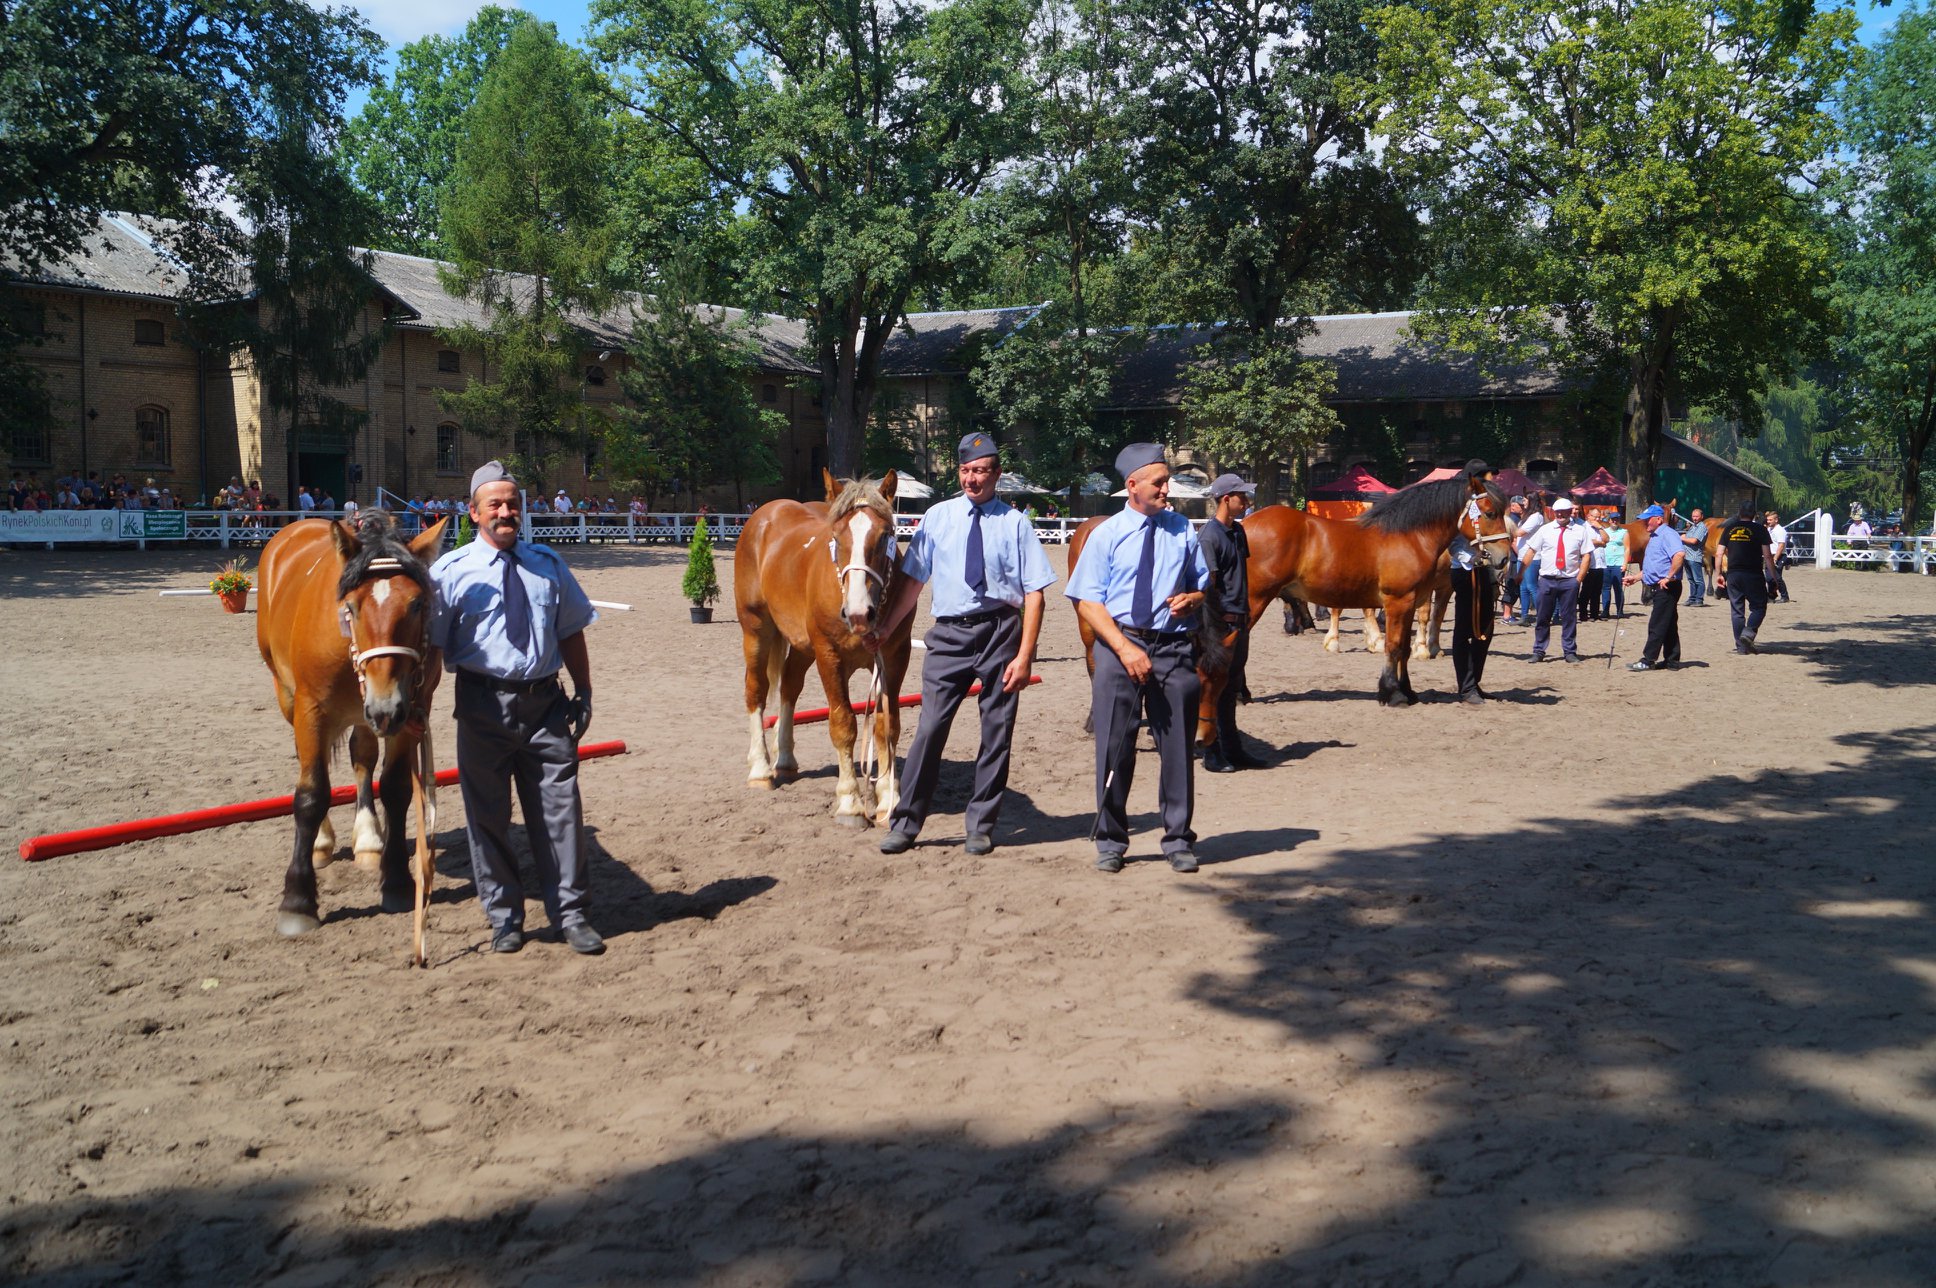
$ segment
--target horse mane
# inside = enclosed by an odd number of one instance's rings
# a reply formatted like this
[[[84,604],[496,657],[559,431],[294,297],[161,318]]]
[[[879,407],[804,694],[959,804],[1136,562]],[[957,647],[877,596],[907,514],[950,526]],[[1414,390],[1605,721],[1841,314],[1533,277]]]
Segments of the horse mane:
[[[1467,479],[1460,477],[1412,485],[1382,498],[1356,519],[1360,526],[1376,528],[1393,533],[1403,533],[1454,522],[1463,511],[1470,495]],[[1506,502],[1503,494],[1496,484],[1488,480],[1484,484],[1487,494],[1498,504],[1500,514],[1504,512]]]
[[[828,520],[835,525],[857,510],[867,508],[892,516],[893,507],[880,489],[880,480],[867,478],[841,480],[842,488],[829,507]]]
[[[379,560],[392,560],[428,594],[431,589],[429,571],[400,535],[393,515],[387,510],[379,508],[360,509],[353,530],[361,548],[347,562],[338,583],[337,594],[339,599],[376,574],[371,566]],[[384,569],[384,575],[395,575]]]

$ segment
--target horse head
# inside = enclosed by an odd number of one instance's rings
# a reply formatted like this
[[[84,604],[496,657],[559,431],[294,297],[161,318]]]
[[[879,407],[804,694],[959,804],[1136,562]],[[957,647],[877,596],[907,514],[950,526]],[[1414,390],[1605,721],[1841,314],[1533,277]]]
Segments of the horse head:
[[[838,480],[823,469],[829,507],[828,518],[831,529],[828,546],[840,593],[840,616],[849,630],[862,635],[877,628],[883,612],[889,581],[898,565],[898,545],[895,532],[893,502],[898,477],[891,469],[881,480]]]
[[[1512,550],[1511,535],[1506,516],[1507,501],[1497,485],[1485,480],[1473,479],[1470,483],[1470,494],[1479,511],[1475,518],[1469,511],[1461,517],[1459,531],[1480,556],[1485,566],[1495,574],[1502,573],[1510,562]]]
[[[440,548],[447,519],[440,521],[406,544],[397,530],[393,515],[382,509],[366,509],[359,514],[353,527],[345,521],[332,521],[332,538],[344,564],[337,588],[339,619],[362,694],[365,719],[379,735],[389,737],[399,732],[410,717],[420,685],[431,606],[431,586],[427,564]]]

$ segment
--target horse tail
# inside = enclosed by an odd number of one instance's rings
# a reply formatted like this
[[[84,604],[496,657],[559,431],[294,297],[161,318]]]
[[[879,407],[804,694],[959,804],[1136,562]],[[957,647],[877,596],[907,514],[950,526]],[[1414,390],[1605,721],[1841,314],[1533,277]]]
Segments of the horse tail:
[[[1231,644],[1234,634],[1227,634],[1220,614],[1207,602],[1197,613],[1195,637],[1198,654],[1198,669],[1205,674],[1220,675],[1228,673],[1233,654]]]
[[[771,647],[766,650],[766,665],[767,687],[770,704],[777,709],[781,704],[781,694],[785,662],[791,647],[783,636],[776,630],[771,633]]]

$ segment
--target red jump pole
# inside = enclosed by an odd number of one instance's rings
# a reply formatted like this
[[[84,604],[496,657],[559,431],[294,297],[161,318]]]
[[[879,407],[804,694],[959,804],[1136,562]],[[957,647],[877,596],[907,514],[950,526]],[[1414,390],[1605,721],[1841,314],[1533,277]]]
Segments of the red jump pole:
[[[830,709],[824,707],[795,712],[794,724],[811,723],[826,720],[830,714]],[[902,695],[898,700],[898,706],[905,708],[919,706],[921,702],[921,694]],[[769,729],[774,728],[778,720],[777,714],[764,717],[763,727]],[[971,696],[979,694],[983,688],[979,682],[973,682],[967,692]],[[852,711],[857,714],[865,713],[867,707],[864,703],[851,704]],[[1042,682],[1041,675],[1031,675],[1027,682],[1028,687]]]
[[[293,811],[293,797],[288,795],[30,838],[19,845],[20,858],[31,862],[77,853],[103,849],[135,841],[158,838],[290,815]],[[627,748],[622,739],[580,746],[578,754],[581,761],[626,753]],[[333,788],[330,805],[343,805],[356,799],[354,784]],[[454,767],[438,771],[436,780],[439,786],[449,786],[457,782],[458,770]]]

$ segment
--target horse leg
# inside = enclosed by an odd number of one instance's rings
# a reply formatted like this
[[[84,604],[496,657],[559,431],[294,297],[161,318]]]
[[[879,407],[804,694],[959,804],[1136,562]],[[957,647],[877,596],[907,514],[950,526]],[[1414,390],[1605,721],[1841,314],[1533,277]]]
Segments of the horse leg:
[[[765,702],[773,680],[777,674],[786,645],[769,623],[757,621],[742,615],[742,639],[745,668],[745,704],[748,715],[750,740],[747,756],[749,785],[760,790],[773,787],[773,768],[768,758],[763,719]]]
[[[1385,647],[1386,639],[1379,622],[1372,609],[1365,609],[1365,651],[1376,653]]]
[[[829,710],[828,728],[838,764],[835,821],[840,825],[858,828],[866,826],[866,814],[860,797],[858,780],[855,771],[854,755],[858,725],[847,694],[848,675],[844,664],[837,653],[830,648],[817,652],[815,659],[827,698]]]
[[[780,675],[778,708],[776,726],[774,771],[777,779],[791,780],[799,775],[799,767],[795,747],[795,716],[798,700],[803,689],[807,673],[813,662],[812,652],[788,648]]]
[[[897,751],[900,728],[899,696],[909,658],[905,655],[892,658],[886,650],[878,656],[877,665],[881,667],[882,690],[881,705],[875,714],[873,732],[878,773],[875,821],[877,826],[886,828],[898,803]]]
[[[1096,639],[1093,629],[1078,616],[1078,630],[1083,649],[1085,665],[1092,687],[1095,670],[1094,650]],[[1085,706],[1083,722],[1083,733],[1093,735],[1093,713]]]
[[[320,926],[314,856],[319,830],[326,825],[330,793],[328,770],[330,739],[325,714],[313,705],[299,706],[294,724],[300,772],[292,803],[296,827],[292,858],[285,875],[284,891],[277,922],[278,933],[291,937],[304,934]]]
[[[369,729],[358,726],[352,729],[349,742],[357,799],[353,838],[354,857],[358,866],[372,870],[379,868],[385,852],[385,830],[374,806],[372,783],[379,751],[378,737]]]
[[[1409,595],[1386,597],[1386,620],[1393,628],[1386,642],[1386,665],[1379,682],[1379,700],[1387,706],[1405,706],[1416,702],[1417,698],[1409,682],[1409,655],[1412,618],[1415,596]]]
[[[1341,651],[1340,640],[1339,640],[1342,611],[1336,608],[1329,608],[1329,625],[1323,643],[1323,649],[1328,652],[1337,653]]]
[[[1449,586],[1435,586],[1431,598],[1429,619],[1424,638],[1414,649],[1414,660],[1422,656],[1427,659],[1435,659],[1442,655],[1440,640],[1445,616],[1451,601],[1451,594]]]
[[[398,735],[385,740],[385,757],[378,785],[385,828],[385,840],[381,855],[381,906],[385,913],[414,911],[415,881],[407,848],[407,813],[412,795],[410,768],[416,754],[416,740],[408,735]]]

